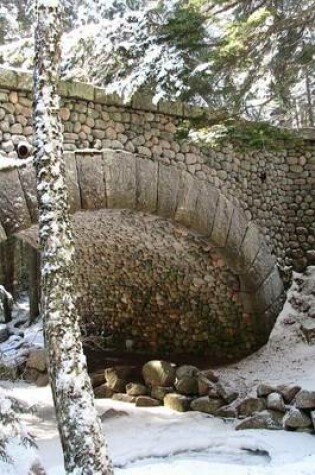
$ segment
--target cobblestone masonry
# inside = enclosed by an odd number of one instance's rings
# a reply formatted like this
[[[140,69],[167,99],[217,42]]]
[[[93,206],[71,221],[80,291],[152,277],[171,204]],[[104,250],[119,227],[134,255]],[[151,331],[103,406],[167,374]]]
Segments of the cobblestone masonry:
[[[240,324],[239,311],[216,313],[216,319],[224,321],[231,338],[228,354],[238,356],[264,343],[268,337],[283,300],[283,286],[278,271],[275,258],[271,253],[266,241],[254,222],[249,220],[243,210],[227,198],[214,186],[193,176],[186,171],[141,157],[132,153],[108,149],[98,153],[86,151],[65,153],[66,176],[70,192],[71,212],[80,217],[82,230],[77,235],[79,252],[86,257],[80,261],[94,264],[102,260],[102,249],[93,247],[93,231],[90,237],[90,245],[78,236],[86,236],[84,229],[84,216],[89,224],[88,215],[80,210],[94,214],[103,208],[134,210],[160,216],[191,230],[204,240],[219,267],[227,267],[239,282],[236,294],[232,292],[226,304],[231,311],[237,296],[244,322]],[[35,237],[26,231],[37,221],[34,171],[30,162],[19,167],[3,169],[0,175],[0,188],[2,192],[0,203],[0,222],[2,226],[1,237],[5,241],[8,236],[24,231],[24,239],[29,241]],[[106,295],[102,298],[100,293],[90,292],[87,300],[81,300],[83,314],[90,318],[94,300],[100,298],[100,304],[104,310],[104,320],[108,318],[106,310]],[[243,330],[247,343],[240,345],[241,334],[235,338],[235,320],[241,329],[248,328],[248,333]],[[194,341],[194,350],[205,350],[205,343]],[[209,326],[209,340],[213,337],[211,328],[217,335],[216,324]],[[97,280],[94,275],[89,288],[98,288]],[[92,229],[102,229],[97,220],[93,219]],[[227,342],[218,343],[222,351],[227,349]],[[195,324],[192,318],[191,336],[195,334]],[[80,270],[80,264],[78,270],[79,275],[93,275]],[[106,279],[107,271],[104,267],[101,279]],[[211,265],[208,272],[210,280],[215,278],[210,271]],[[144,315],[138,315],[141,323]],[[211,296],[211,287],[209,283],[209,296]],[[220,352],[215,346],[212,351]],[[170,236],[170,243],[175,241]],[[121,316],[116,315],[119,322]]]
[[[205,353],[215,357],[233,358],[247,353],[257,347],[256,328],[253,320],[248,318],[242,307],[239,293],[240,285],[239,278],[225,266],[224,262],[210,246],[185,228],[148,214],[116,210],[101,210],[96,212],[78,213],[74,216],[74,226],[77,245],[78,267],[79,308],[88,334],[98,333],[102,329],[105,334],[114,334],[114,344],[124,348],[126,339],[132,339],[134,350],[173,352],[192,352]]]
[[[86,84],[65,82],[60,85],[62,100],[61,116],[64,122],[65,149],[69,151],[88,148],[100,149],[109,148],[133,152],[147,159],[176,167],[212,184],[231,200],[236,200],[244,210],[248,219],[253,220],[258,224],[281,264],[293,265],[301,271],[312,257],[315,239],[315,149],[313,140],[302,140],[294,145],[287,143],[283,149],[278,151],[259,150],[239,151],[231,144],[201,152],[199,148],[177,138],[177,128],[184,118],[213,117],[213,111],[193,107],[180,103],[161,103],[154,106],[148,97],[136,96],[130,104],[123,104],[117,95],[105,95],[104,90]],[[16,145],[22,140],[32,140],[31,97],[32,75],[0,69],[0,150],[9,157],[16,157]],[[266,172],[266,179],[261,179]]]
[[[283,291],[276,264],[276,259],[282,264],[293,265],[300,270],[313,258],[315,231],[314,215],[315,209],[315,149],[311,138],[278,151],[258,150],[240,151],[230,144],[206,151],[178,138],[177,131],[184,118],[212,116],[213,112],[177,103],[161,103],[155,107],[148,98],[135,97],[131,104],[123,105],[118,97],[105,95],[103,90],[82,83],[61,83],[60,90],[62,97],[61,116],[64,120],[67,177],[70,190],[72,212],[110,208],[128,209],[153,213],[181,224],[207,239],[215,255],[219,254],[223,263],[239,280],[241,314],[246,315],[252,329],[247,333],[248,351],[266,340],[281,304]],[[31,76],[0,69],[0,152],[9,157],[16,157],[16,145],[22,140],[31,140]],[[22,166],[4,169],[0,173],[0,240],[29,227],[37,221],[35,178],[33,166],[29,163]],[[234,335],[235,344],[231,343],[230,354],[239,352],[242,337]],[[82,307],[83,316],[93,300],[91,293],[89,303]],[[151,336],[142,344],[153,345]],[[199,342],[194,349],[204,348],[204,343]],[[226,321],[227,328],[232,328],[233,315],[230,322]],[[82,244],[85,235],[82,224]],[[83,243],[79,250],[85,253]],[[168,237],[173,234],[168,228]]]

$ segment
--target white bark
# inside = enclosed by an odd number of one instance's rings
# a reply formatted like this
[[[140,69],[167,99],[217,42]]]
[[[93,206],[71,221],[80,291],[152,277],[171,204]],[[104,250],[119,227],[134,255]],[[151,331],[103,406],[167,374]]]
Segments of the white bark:
[[[82,350],[81,337],[75,303],[75,291],[73,283],[74,265],[74,245],[70,225],[68,197],[64,179],[62,128],[58,115],[59,101],[57,90],[60,53],[59,49],[62,15],[60,4],[57,0],[39,0],[35,36],[34,101],[35,157],[37,172],[37,183],[39,206],[39,226],[41,257],[42,310],[44,317],[45,342],[49,360],[49,373],[56,410],[58,427],[63,448],[66,473],[74,475],[112,475],[113,471],[102,432],[101,424],[95,409],[92,388],[87,372],[86,361]]]

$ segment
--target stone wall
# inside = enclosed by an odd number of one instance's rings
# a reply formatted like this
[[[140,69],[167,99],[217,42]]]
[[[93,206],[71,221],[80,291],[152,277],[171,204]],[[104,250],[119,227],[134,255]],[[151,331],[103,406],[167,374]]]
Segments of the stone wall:
[[[293,146],[289,141],[279,151],[257,150],[243,150],[230,143],[217,148],[202,150],[194,144],[178,138],[177,132],[184,119],[202,117],[213,118],[214,112],[180,103],[160,103],[156,106],[147,98],[137,95],[129,104],[123,104],[118,96],[105,94],[104,90],[80,83],[61,82],[60,89],[62,100],[60,114],[64,123],[65,150],[92,148],[97,149],[112,148],[134,152],[145,158],[185,170],[201,180],[211,183],[230,199],[236,200],[244,210],[249,220],[253,220],[260,226],[274,253],[281,264],[292,265],[300,271],[314,259],[315,223],[315,148],[312,140],[301,140]],[[22,140],[32,140],[31,106],[32,101],[31,88],[31,75],[0,69],[0,149],[7,157],[16,157],[16,145]]]
[[[173,353],[195,353],[208,355],[214,358],[234,359],[250,352],[259,346],[254,322],[244,310],[240,296],[240,282],[238,276],[228,269],[224,261],[210,248],[208,243],[179,225],[171,223],[156,216],[124,210],[101,210],[94,212],[76,213],[73,219],[77,252],[77,286],[80,290],[79,299],[79,308],[86,333],[90,335],[102,333],[108,336],[112,346],[125,349],[125,340],[132,340],[134,351]]]
[[[109,149],[101,152],[89,151],[65,152],[65,168],[75,228],[78,260],[77,280],[80,297],[80,310],[89,332],[93,331],[89,321],[95,322],[95,333],[105,332],[119,334],[120,341],[136,335],[139,349],[158,347],[169,351],[170,344],[175,351],[196,351],[227,358],[245,355],[266,342],[283,302],[283,287],[275,259],[257,225],[248,219],[238,203],[229,201],[216,187],[191,175],[187,171],[126,152]],[[29,160],[4,168],[0,173],[0,240],[6,241],[11,236],[17,235],[36,247],[37,230],[31,223],[37,223],[34,170]],[[140,328],[144,329],[147,324],[147,333],[139,336]],[[124,293],[126,281],[130,291]],[[134,335],[131,329],[137,329],[138,333]]]
[[[72,220],[76,251],[76,267],[75,280],[78,291],[78,308],[83,332],[86,337],[102,335],[110,348],[126,349],[126,342],[132,340],[132,350],[166,355],[181,354],[206,355],[213,363],[238,359],[258,349],[266,340],[267,335],[263,328],[266,316],[248,308],[241,277],[231,270],[219,249],[213,247],[209,241],[179,224],[141,211],[102,209],[91,211],[80,211],[73,215]],[[19,238],[37,247],[37,225],[19,234]],[[281,305],[282,299],[278,295],[275,305]],[[266,302],[267,309],[270,315],[270,304]],[[277,314],[276,310],[272,315],[272,321]]]

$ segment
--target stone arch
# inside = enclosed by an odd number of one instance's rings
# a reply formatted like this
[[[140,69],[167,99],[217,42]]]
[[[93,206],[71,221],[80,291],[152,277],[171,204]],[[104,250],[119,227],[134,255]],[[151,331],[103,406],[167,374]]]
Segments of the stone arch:
[[[254,321],[259,344],[266,342],[283,301],[283,287],[276,263],[263,236],[253,221],[248,221],[244,212],[237,202],[231,202],[214,186],[176,167],[142,158],[127,152],[108,149],[100,151],[89,150],[65,153],[66,176],[70,197],[71,214],[83,210],[96,210],[104,208],[128,209],[155,214],[183,225],[208,240],[213,249],[221,254],[232,271],[238,275],[241,283],[242,302],[245,310]],[[3,169],[0,173],[0,240],[4,240],[11,235],[28,228],[37,222],[37,208],[35,174],[32,164],[29,160],[19,167]]]

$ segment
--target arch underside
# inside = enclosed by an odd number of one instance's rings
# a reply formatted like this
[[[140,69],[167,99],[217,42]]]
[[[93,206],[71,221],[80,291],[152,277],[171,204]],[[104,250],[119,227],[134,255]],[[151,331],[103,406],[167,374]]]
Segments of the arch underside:
[[[96,151],[65,152],[66,178],[69,190],[71,214],[86,210],[93,211],[103,209],[127,209],[156,215],[188,228],[208,242],[214,253],[221,255],[228,268],[239,277],[242,303],[243,308],[255,329],[256,347],[266,342],[283,302],[283,286],[278,271],[275,257],[271,253],[265,240],[254,222],[247,220],[244,212],[238,204],[229,200],[213,186],[175,167],[145,159],[127,152],[110,150]],[[22,167],[0,171],[0,240],[4,240],[11,235],[27,229],[37,222],[38,215],[37,208],[35,171],[29,162]]]

